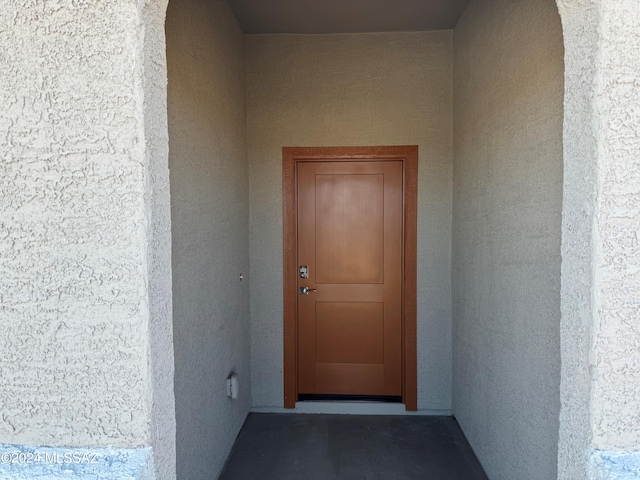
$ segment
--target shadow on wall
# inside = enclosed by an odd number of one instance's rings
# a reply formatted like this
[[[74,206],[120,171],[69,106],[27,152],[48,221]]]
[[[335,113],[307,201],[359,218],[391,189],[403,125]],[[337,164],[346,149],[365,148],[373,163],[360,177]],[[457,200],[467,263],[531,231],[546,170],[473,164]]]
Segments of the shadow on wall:
[[[454,413],[490,478],[517,478],[523,471],[530,480],[556,479],[560,400],[560,300],[563,151],[564,50],[560,19],[555,2],[549,0],[477,2],[473,1],[455,29],[454,113],[455,125],[453,252],[453,281]]]
[[[171,0],[167,12],[166,24],[168,79],[168,108],[171,186],[173,295],[177,442],[177,478],[215,478],[221,470],[237,434],[251,406],[249,323],[249,281],[239,279],[240,272],[249,272],[248,215],[248,166],[246,152],[244,37],[225,1]],[[226,377],[233,371],[238,372],[240,385],[238,400],[226,397]]]

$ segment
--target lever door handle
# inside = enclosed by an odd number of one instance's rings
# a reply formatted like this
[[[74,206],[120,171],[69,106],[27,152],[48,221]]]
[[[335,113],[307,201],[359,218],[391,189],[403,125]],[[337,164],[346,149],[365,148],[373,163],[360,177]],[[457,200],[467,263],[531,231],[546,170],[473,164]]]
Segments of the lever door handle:
[[[318,290],[316,289],[309,289],[309,288],[305,286],[306,287],[300,287],[300,295],[309,295],[309,293],[314,293]]]

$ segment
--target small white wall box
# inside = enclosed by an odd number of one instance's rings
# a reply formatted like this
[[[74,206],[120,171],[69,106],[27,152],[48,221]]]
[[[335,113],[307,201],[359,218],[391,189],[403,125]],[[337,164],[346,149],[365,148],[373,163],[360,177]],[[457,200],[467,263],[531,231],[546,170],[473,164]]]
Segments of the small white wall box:
[[[226,393],[227,397],[229,397],[233,399],[237,399],[238,397],[239,382],[239,378],[237,373],[232,373],[226,380]]]

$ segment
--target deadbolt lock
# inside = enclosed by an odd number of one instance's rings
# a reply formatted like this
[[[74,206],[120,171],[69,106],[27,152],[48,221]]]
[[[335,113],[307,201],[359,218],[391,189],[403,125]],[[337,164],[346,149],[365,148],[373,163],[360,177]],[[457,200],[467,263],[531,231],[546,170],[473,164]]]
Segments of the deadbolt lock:
[[[308,266],[304,265],[299,266],[300,278],[306,279],[309,275],[308,274]]]

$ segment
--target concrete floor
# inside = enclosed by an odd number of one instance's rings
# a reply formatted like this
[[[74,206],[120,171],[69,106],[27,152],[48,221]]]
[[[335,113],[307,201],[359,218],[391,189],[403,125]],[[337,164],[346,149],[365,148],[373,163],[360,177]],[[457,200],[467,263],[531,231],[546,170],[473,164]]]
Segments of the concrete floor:
[[[335,415],[273,414],[250,414],[237,439],[230,457],[219,480],[401,480],[406,479],[435,480],[488,480],[455,420],[449,417]]]

